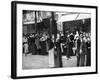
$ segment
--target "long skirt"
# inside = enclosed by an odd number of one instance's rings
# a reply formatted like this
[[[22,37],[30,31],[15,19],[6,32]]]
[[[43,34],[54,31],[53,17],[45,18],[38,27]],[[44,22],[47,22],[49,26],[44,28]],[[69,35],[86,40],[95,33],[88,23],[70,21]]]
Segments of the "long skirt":
[[[46,43],[47,42],[43,41],[41,42],[40,43],[41,49],[41,53],[39,54],[43,55],[46,55]]]
[[[49,55],[49,67],[55,67],[54,60],[54,48],[52,48],[52,49],[48,51]]]
[[[36,53],[36,46],[33,42],[30,46],[30,51],[32,54],[33,55],[37,54]]]
[[[77,66],[85,66],[86,64],[86,56],[84,55],[80,55],[78,56],[77,57]]]
[[[28,52],[28,44],[24,44],[24,51],[26,55]]]

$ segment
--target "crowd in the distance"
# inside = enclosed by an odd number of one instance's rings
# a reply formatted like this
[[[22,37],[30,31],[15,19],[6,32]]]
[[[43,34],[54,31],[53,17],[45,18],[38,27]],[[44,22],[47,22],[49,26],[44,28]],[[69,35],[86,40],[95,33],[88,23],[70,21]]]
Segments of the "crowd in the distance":
[[[65,33],[61,32],[57,33],[56,38],[55,38],[54,34],[50,36],[49,34],[44,32],[45,33],[41,32],[43,33],[35,33],[23,35],[23,53],[25,53],[25,55],[29,54],[36,55],[34,54],[43,55],[53,53],[54,55],[54,51],[49,52],[51,51],[50,50],[54,48],[55,52],[56,50],[59,52],[61,53],[59,54],[65,54],[68,60],[71,59],[71,56],[77,56],[77,66],[90,66],[91,64],[91,35],[90,33],[82,32],[77,31],[72,33],[73,32],[68,32],[66,31]],[[59,49],[60,51],[58,51]]]

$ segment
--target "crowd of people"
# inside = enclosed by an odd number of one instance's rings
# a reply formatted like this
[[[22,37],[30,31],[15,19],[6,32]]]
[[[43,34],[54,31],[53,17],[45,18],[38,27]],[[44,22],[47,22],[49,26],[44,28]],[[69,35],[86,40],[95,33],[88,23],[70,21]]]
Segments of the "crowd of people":
[[[26,55],[30,53],[33,55],[38,54],[43,54],[41,55],[47,54],[47,50],[46,43],[47,35],[42,33],[38,34],[33,33],[29,34],[23,35],[23,53],[25,53],[25,55]]]
[[[49,61],[50,67],[55,67],[55,62],[54,60],[55,56],[60,56],[59,59],[61,60],[61,55],[65,54],[67,59],[69,59],[67,60],[71,59],[71,56],[77,56],[77,66],[90,66],[91,64],[91,35],[90,33],[75,31],[77,32],[67,32],[65,33],[61,32],[57,33],[56,37],[53,33],[51,36],[51,38],[49,34],[44,32],[45,33],[35,33],[23,35],[23,52],[27,57],[27,54],[37,55],[35,54],[42,55],[47,55],[48,53],[49,57]],[[60,65],[61,63],[62,65],[62,61],[59,61],[61,62]]]

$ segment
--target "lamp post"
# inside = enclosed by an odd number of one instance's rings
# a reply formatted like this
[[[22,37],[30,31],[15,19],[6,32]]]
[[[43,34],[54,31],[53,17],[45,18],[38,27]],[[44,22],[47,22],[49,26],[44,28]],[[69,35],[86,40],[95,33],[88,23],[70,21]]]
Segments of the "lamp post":
[[[35,34],[37,31],[37,12],[35,10]]]
[[[84,31],[85,25],[84,26],[85,20],[86,19],[82,19],[83,26],[82,27],[83,32]]]

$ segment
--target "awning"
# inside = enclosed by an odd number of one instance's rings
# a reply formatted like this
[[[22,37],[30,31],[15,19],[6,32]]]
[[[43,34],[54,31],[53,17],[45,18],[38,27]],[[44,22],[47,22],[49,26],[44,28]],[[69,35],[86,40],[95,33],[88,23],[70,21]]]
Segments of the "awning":
[[[91,18],[91,14],[69,14],[71,15],[66,15],[62,16],[58,19],[57,23],[62,22],[72,21],[77,20],[84,19]]]

